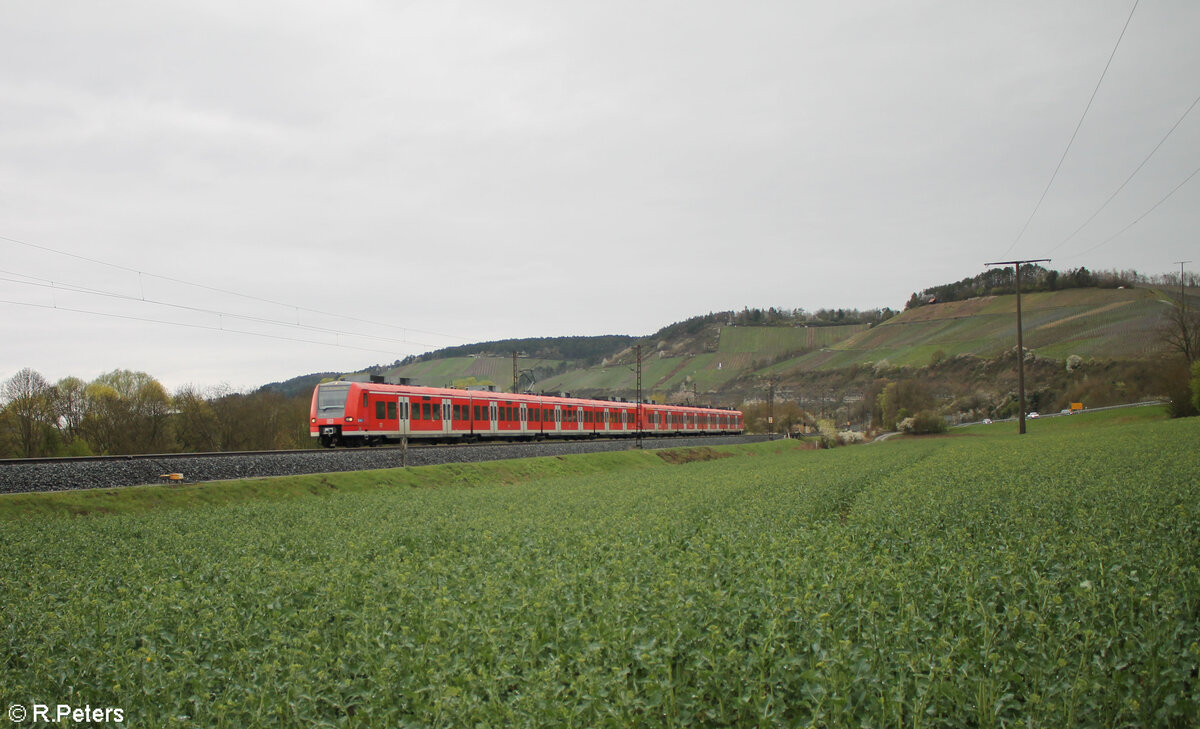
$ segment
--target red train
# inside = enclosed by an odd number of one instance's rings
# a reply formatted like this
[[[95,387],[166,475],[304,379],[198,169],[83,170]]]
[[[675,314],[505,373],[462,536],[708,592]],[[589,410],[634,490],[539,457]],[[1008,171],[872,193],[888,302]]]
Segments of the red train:
[[[743,432],[743,414],[736,410],[702,407],[641,404],[626,402],[356,382],[339,381],[319,384],[314,390],[310,416],[310,433],[325,447],[371,445],[399,440],[403,437],[442,441],[490,439],[530,439],[637,435],[734,434]]]

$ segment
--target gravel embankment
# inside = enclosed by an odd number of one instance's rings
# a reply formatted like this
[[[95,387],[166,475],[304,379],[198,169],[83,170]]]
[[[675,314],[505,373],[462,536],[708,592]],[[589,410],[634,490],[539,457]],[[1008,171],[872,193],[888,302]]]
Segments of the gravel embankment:
[[[0,493],[14,493],[114,487],[159,483],[161,474],[182,473],[188,483],[246,478],[392,468],[401,467],[402,452],[397,448],[364,448],[235,455],[188,455],[47,462],[21,462],[0,464]],[[408,465],[413,466],[626,450],[635,447],[632,440],[613,441],[557,441],[523,444],[483,444],[409,448],[407,456]],[[767,436],[711,436],[689,438],[643,439],[643,446],[648,449],[755,442],[766,440]]]

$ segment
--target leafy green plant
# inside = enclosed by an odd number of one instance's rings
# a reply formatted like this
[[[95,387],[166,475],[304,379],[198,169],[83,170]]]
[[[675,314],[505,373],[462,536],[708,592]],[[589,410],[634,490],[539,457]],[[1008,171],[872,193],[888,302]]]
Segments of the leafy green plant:
[[[473,488],[415,488],[396,484],[291,498],[96,517],[44,517],[6,523],[0,534],[0,594],[7,596],[0,632],[0,667],[9,702],[60,702],[122,707],[130,724],[233,727],[272,725],[353,726],[1188,726],[1200,710],[1200,565],[1199,420],[1120,421],[1078,416],[1037,423],[1025,437],[1004,432],[829,450],[800,450],[791,442],[764,444],[739,457],[628,469],[484,484],[465,469],[461,475]]]

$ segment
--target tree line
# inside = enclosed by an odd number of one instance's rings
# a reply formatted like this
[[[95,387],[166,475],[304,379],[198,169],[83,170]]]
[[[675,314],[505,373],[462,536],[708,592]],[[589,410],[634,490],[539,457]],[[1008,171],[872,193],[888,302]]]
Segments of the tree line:
[[[664,327],[651,336],[657,339],[666,339],[696,335],[711,326],[831,326],[865,324],[874,325],[889,319],[899,313],[887,307],[863,310],[848,308],[822,308],[815,311],[809,311],[803,308],[782,308],[772,307],[764,308],[746,307],[739,311],[725,311],[696,316]]]
[[[233,392],[228,386],[202,389],[187,384],[171,394],[150,374],[119,369],[103,374],[90,382],[69,376],[51,384],[34,369],[24,368],[0,386],[0,457],[41,457],[287,449],[312,447],[307,425],[311,393],[288,396],[264,388],[250,393]]]
[[[589,363],[597,363],[605,357],[628,346],[634,341],[634,337],[625,335],[603,335],[597,336],[543,337],[500,340],[444,348],[418,355],[411,355],[394,363],[394,367],[406,365],[411,363],[456,357],[477,356],[489,356],[508,357],[515,351],[525,358],[555,360],[578,360]]]
[[[1035,264],[1026,264],[1021,267],[1021,288],[1022,292],[1063,290],[1078,288],[1130,288],[1149,285],[1153,286],[1178,287],[1180,283],[1180,274],[1144,275],[1135,270],[1089,271],[1085,266],[1060,272]],[[1012,294],[1016,292],[1015,271],[1009,267],[989,269],[975,276],[965,278],[957,282],[930,287],[912,295],[906,304],[905,310],[929,304],[963,300],[983,296]],[[1196,285],[1195,274],[1186,274],[1183,281],[1192,287]]]

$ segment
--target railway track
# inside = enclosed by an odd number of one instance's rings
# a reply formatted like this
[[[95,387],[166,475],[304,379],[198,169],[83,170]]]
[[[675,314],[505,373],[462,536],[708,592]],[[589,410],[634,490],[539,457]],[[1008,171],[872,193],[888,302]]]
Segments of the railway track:
[[[397,446],[356,449],[334,449],[184,454],[165,454],[0,460],[0,494],[124,487],[162,482],[164,474],[182,474],[182,482],[191,483],[235,479],[352,471],[459,462],[471,462],[584,453],[627,450],[634,446],[634,440],[545,441],[537,443],[487,443],[410,446],[407,451]],[[768,436],[702,436],[675,438],[643,438],[643,447],[648,449],[755,442]]]

